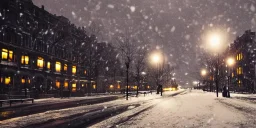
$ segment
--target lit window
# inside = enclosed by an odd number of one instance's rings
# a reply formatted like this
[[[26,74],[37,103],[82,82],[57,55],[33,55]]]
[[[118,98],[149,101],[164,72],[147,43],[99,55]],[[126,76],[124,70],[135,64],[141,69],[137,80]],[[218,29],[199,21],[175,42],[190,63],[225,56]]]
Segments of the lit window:
[[[8,49],[2,49],[2,60],[6,60],[11,61],[13,60],[13,51],[8,50],[10,51],[6,50]]]
[[[26,83],[25,82],[25,78],[22,78],[21,81],[22,84]]]
[[[21,64],[23,64],[28,65],[29,63],[29,56],[23,56],[25,55],[21,56]]]
[[[76,66],[72,66],[72,74],[76,74]]]
[[[38,57],[37,62],[37,67],[39,68],[43,68],[44,64],[44,59],[42,57]]]
[[[151,86],[147,86],[148,90],[150,87]]]
[[[237,74],[239,75],[243,74],[242,67],[238,67],[237,70]]]
[[[118,83],[117,88],[120,89],[120,84],[119,85]]]
[[[3,60],[7,60],[8,58],[8,50],[6,49],[2,49],[2,58]]]
[[[60,88],[60,82],[58,81],[56,81],[56,87],[59,88]]]
[[[9,59],[7,60],[12,61],[13,59],[13,51],[9,51]]]
[[[67,66],[68,68],[67,64],[64,64],[64,71],[67,71]]]
[[[50,71],[51,63],[49,62],[47,62],[47,69],[49,69]]]
[[[66,82],[68,81],[64,82],[64,88],[67,89],[68,89],[68,82]]]
[[[93,88],[94,89],[96,89],[96,85],[94,83]]]
[[[84,72],[85,76],[87,72],[85,69]]]
[[[5,85],[10,84],[11,78],[10,77],[6,77],[5,80],[5,84],[7,84]]]
[[[60,72],[61,70],[61,63],[60,62],[56,62],[55,66],[56,72]]]
[[[76,90],[76,83],[73,83],[72,86],[72,92],[75,92]]]
[[[1,84],[3,82],[3,78],[1,76]]]

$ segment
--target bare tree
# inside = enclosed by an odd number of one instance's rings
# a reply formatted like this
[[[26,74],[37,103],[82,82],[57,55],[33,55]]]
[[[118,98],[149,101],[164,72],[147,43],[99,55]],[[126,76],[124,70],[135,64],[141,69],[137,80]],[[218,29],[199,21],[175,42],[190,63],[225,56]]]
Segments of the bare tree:
[[[118,48],[120,52],[122,57],[122,61],[123,61],[126,67],[126,78],[127,76],[126,83],[127,81],[126,90],[126,100],[128,100],[128,92],[129,76],[129,70],[131,66],[132,62],[134,58],[135,52],[135,47],[134,42],[135,42],[133,37],[134,37],[133,35],[128,33],[129,32],[124,32],[126,33],[119,35],[121,36],[118,36],[116,40],[118,44],[117,43],[117,48]]]
[[[135,91],[137,91],[136,95],[138,98],[138,93],[139,89],[141,86],[141,80],[143,79],[142,72],[145,70],[146,66],[146,60],[147,52],[147,48],[143,46],[144,47],[138,47],[136,50],[135,58],[134,60],[134,64],[135,72],[134,77],[136,81],[137,85],[137,90]]]

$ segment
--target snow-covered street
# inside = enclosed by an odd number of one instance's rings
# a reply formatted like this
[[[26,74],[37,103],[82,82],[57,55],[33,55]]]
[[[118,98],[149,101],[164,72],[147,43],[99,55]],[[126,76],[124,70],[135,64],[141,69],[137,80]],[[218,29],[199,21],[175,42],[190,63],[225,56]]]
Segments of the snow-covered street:
[[[215,93],[193,90],[181,94],[174,97],[164,97],[160,99],[156,99],[149,103],[136,108],[118,115],[110,118],[90,127],[121,127],[125,128],[130,127],[137,127],[141,128],[148,127],[154,128],[161,127],[169,127],[177,128],[192,127],[196,128],[201,127],[210,128],[219,128],[250,127],[252,128],[256,126],[256,107],[255,103],[247,100],[242,100],[238,98],[242,96],[246,99],[246,95],[235,95],[234,98],[221,98],[223,97],[216,98]]]

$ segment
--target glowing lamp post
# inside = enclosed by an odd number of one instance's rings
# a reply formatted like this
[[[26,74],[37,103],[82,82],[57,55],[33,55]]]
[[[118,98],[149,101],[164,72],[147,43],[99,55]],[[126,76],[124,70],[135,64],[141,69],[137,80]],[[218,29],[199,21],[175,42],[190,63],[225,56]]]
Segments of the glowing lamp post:
[[[201,75],[203,79],[204,81],[204,79],[207,74],[207,70],[206,69],[202,69],[201,71]],[[200,88],[200,82],[198,82],[199,90]]]
[[[227,97],[230,97],[229,86],[230,88],[231,80],[231,69],[235,63],[235,59],[231,57],[227,59],[227,63],[226,61],[229,71],[228,72],[228,82],[227,93]]]
[[[161,97],[162,95],[162,87],[159,86],[159,65],[161,61],[161,54],[159,53],[154,53],[153,55],[152,53],[151,60],[152,58],[152,63],[154,63],[156,65],[157,75],[156,83],[158,88],[157,89],[157,94],[159,94],[159,87],[161,90]]]
[[[211,52],[212,52],[216,55],[217,53],[217,59],[215,67],[216,71],[215,69],[215,77],[216,91],[216,95],[218,98],[219,82],[219,54],[222,50],[224,46],[223,43],[224,38],[220,34],[219,32],[214,32],[216,33],[210,33],[207,38],[208,46],[207,46]]]

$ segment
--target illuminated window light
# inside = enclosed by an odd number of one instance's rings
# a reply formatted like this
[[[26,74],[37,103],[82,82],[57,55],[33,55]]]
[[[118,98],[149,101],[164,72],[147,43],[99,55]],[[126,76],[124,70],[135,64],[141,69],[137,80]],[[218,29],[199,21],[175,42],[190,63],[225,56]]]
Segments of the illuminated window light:
[[[21,56],[21,64],[23,64],[28,65],[29,63],[29,56],[23,56],[25,55]]]
[[[7,60],[8,58],[8,50],[6,49],[2,49],[2,58],[3,60]]]
[[[72,74],[76,74],[76,66],[72,66]]]
[[[43,68],[44,66],[44,59],[42,57],[38,57],[37,62],[37,67],[39,68]]]
[[[67,89],[68,87],[68,82],[64,82],[64,88]]]
[[[66,65],[68,64],[64,64],[64,71],[67,71],[68,66]]]
[[[58,81],[56,81],[56,87],[59,88],[60,88],[60,82]]]
[[[60,62],[56,62],[55,66],[56,72],[60,72],[61,70],[61,63]]]
[[[50,62],[47,62],[47,69],[50,70],[51,64]]]
[[[10,84],[11,78],[10,77],[6,77],[5,79],[5,83],[6,85]]]

